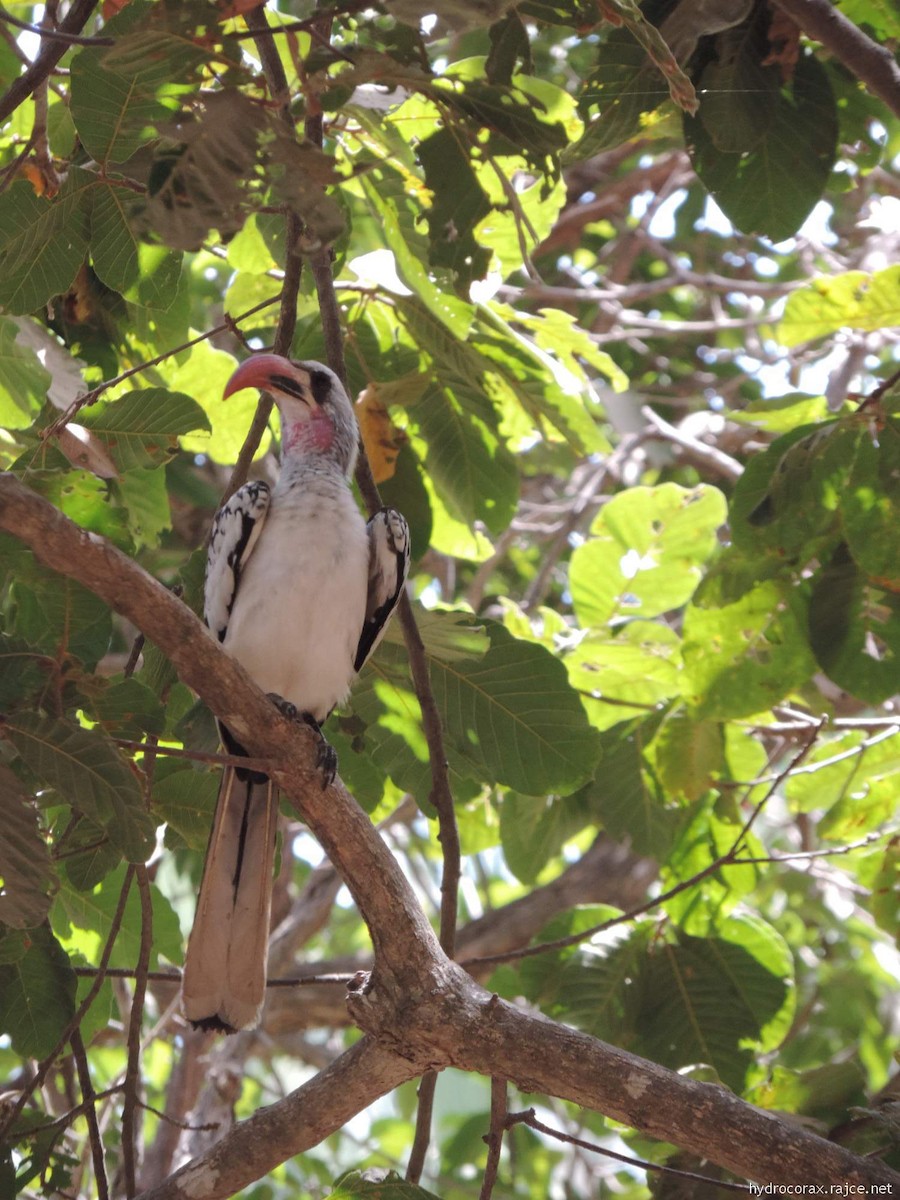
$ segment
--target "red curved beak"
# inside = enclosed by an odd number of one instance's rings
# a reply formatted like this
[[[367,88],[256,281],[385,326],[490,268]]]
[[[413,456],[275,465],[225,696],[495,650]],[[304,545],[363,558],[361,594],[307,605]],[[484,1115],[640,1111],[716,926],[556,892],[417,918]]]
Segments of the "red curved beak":
[[[269,353],[261,353],[252,356],[239,366],[227,382],[223,395],[223,400],[243,389],[251,387],[264,390],[270,387],[275,376],[295,377],[295,366],[286,358],[280,355]]]

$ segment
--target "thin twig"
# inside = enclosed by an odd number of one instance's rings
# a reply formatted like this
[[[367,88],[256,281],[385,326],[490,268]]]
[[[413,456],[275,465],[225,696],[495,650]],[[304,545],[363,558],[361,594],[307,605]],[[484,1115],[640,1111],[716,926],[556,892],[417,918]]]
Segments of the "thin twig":
[[[502,1148],[503,1135],[508,1115],[507,1081],[499,1077],[491,1077],[491,1088],[490,1131],[483,1139],[488,1147],[488,1153],[479,1200],[490,1200],[497,1178]]]
[[[147,754],[152,753],[156,756],[171,757],[219,766],[231,766],[264,772],[272,765],[266,761],[243,756],[231,755],[221,752],[203,752],[180,747],[174,747],[153,744],[149,742],[120,738],[113,738],[114,743],[122,748]]]
[[[28,157],[35,140],[35,132],[33,128],[28,139],[20,151],[4,169],[0,175],[0,193],[4,192],[9,185],[16,176],[20,167]]]
[[[356,977],[356,973],[332,973],[301,977],[275,977],[267,979],[266,986],[274,988],[325,985],[349,985]],[[181,983],[181,972],[174,970],[148,970],[143,973],[147,981],[154,982],[171,983],[177,985]],[[136,969],[128,968],[106,968],[103,972],[104,978],[134,979],[137,975]],[[77,977],[92,977],[100,974],[100,968],[77,966],[72,968]]]
[[[149,360],[143,362],[102,383],[76,400],[40,434],[44,440],[52,436],[61,428],[68,423],[81,409],[94,403],[105,391],[132,376],[143,372],[197,344],[208,340],[216,334],[229,331],[233,325],[278,302],[280,296],[275,296],[257,304],[237,317],[230,317],[225,321],[203,333]]]
[[[705,443],[672,425],[658,414],[647,404],[641,407],[641,414],[662,438],[685,449],[730,480],[737,480],[743,473],[744,469],[741,463],[717,447]]]
[[[134,874],[134,867],[130,864],[126,871],[117,906],[111,922],[106,942],[97,968],[95,981],[62,1032],[58,1041],[52,1050],[41,1062],[33,1077],[22,1090],[17,1100],[0,1120],[0,1138],[12,1126],[35,1090],[41,1086],[55,1060],[71,1039],[100,990],[107,974],[109,960],[124,916],[126,902]]]
[[[0,5],[0,20],[19,29],[39,35],[43,39],[48,39],[61,42],[68,46],[74,45],[85,46],[104,46],[109,47],[115,45],[115,39],[107,36],[88,36],[64,32],[60,29],[48,28],[42,25],[35,25],[15,17]]]
[[[96,1111],[96,1095],[93,1089],[86,1053],[80,1029],[75,1028],[69,1036],[83,1099],[85,1117],[87,1121],[96,1188],[98,1200],[108,1200],[109,1194],[102,1143]]]
[[[141,1031],[153,934],[152,903],[149,878],[146,866],[142,864],[135,867],[135,875],[141,903],[141,922],[140,945],[127,1037],[127,1064],[124,1085],[124,1101],[122,1115],[122,1150],[126,1195],[129,1200],[136,1195],[136,1161],[137,1157],[136,1112],[139,1103],[141,1048]]]
[[[546,1125],[537,1118],[533,1108],[526,1111],[509,1115],[506,1120],[506,1127],[510,1128],[517,1124],[522,1124],[557,1140],[648,1171],[697,1181],[730,1191],[747,1193],[752,1191],[750,1185],[721,1180],[685,1170],[643,1160],[611,1150],[597,1144],[588,1142]]]
[[[600,934],[654,910],[683,892],[695,886],[724,867],[737,865],[739,851],[756,820],[783,780],[787,778],[811,751],[825,720],[812,727],[806,743],[791,760],[787,767],[778,775],[762,798],[753,808],[729,849],[697,873],[643,904],[599,924],[567,937],[499,954],[465,959],[459,963],[464,967],[513,961],[578,945]]]
[[[421,1178],[430,1142],[434,1101],[437,1079],[437,1072],[432,1070],[427,1072],[421,1077],[417,1094],[418,1100],[415,1132],[405,1177],[410,1184],[417,1184]]]

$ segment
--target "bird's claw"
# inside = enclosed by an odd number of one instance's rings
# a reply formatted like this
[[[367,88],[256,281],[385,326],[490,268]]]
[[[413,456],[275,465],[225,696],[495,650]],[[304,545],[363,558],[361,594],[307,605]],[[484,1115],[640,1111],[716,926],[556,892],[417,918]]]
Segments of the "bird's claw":
[[[293,704],[276,693],[267,693],[268,697],[285,717],[291,720],[305,723],[315,732],[317,739],[316,765],[322,776],[322,789],[324,790],[333,783],[338,767],[337,753],[322,733],[319,721],[310,712],[302,712]]]
[[[302,718],[315,732],[317,736],[317,747],[316,764],[322,776],[322,791],[329,787],[336,777],[338,763],[336,751],[327,740],[322,732],[319,722],[309,713],[303,713]]]
[[[270,691],[267,696],[283,715],[290,720],[296,721],[300,718],[300,714],[295,705],[278,694]]]

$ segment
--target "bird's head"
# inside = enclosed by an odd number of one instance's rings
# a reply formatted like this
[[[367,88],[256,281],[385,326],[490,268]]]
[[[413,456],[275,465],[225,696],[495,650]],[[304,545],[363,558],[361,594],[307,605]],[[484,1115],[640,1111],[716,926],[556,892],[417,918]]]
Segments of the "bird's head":
[[[224,399],[244,388],[253,387],[269,393],[279,408],[282,426],[282,452],[285,457],[307,454],[320,454],[336,460],[349,476],[355,462],[358,437],[358,428],[352,405],[340,380],[330,368],[316,361],[294,362],[280,355],[265,353],[251,356],[231,375],[224,392]]]

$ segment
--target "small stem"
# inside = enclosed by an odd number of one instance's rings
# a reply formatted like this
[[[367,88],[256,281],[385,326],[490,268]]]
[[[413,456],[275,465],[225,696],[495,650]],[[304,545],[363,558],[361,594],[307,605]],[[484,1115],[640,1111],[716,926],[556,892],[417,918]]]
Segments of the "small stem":
[[[103,1149],[95,1105],[96,1095],[93,1088],[85,1049],[80,1030],[76,1027],[69,1036],[78,1075],[83,1100],[84,1112],[87,1122],[98,1200],[109,1200],[109,1191],[105,1168]]]
[[[488,1155],[479,1200],[490,1200],[497,1178],[502,1148],[503,1134],[508,1114],[507,1081],[500,1077],[491,1077],[491,1105],[489,1133],[483,1139],[488,1147]]]

